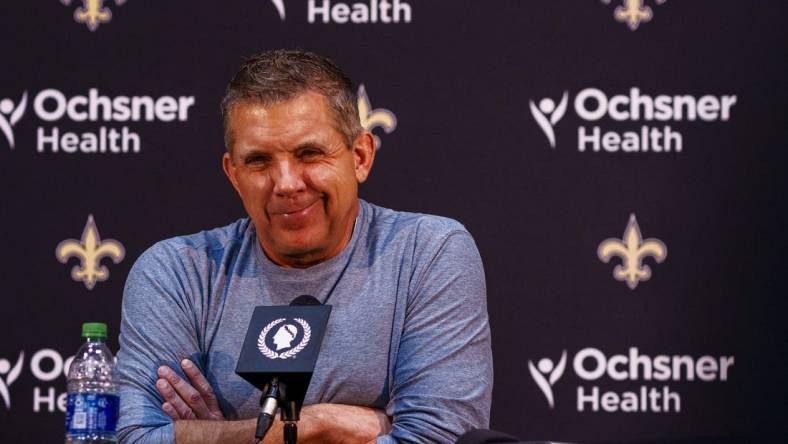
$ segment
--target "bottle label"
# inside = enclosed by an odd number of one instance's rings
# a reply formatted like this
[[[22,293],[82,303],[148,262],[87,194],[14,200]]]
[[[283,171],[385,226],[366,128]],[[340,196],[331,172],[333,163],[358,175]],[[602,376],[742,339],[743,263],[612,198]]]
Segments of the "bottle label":
[[[115,432],[119,408],[119,396],[112,394],[88,393],[69,393],[67,402],[66,423],[67,434],[75,434]]]

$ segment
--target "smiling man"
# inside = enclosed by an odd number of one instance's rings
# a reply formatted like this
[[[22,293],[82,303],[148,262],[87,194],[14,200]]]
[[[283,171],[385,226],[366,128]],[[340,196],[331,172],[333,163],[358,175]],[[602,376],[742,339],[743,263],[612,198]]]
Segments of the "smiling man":
[[[122,442],[252,442],[261,393],[233,372],[254,306],[287,304],[297,295],[309,294],[334,307],[298,426],[301,443],[399,443],[452,442],[465,431],[488,426],[492,380],[492,363],[482,263],[472,238],[460,223],[445,218],[385,209],[358,199],[358,185],[367,180],[375,155],[373,136],[360,126],[353,84],[333,63],[311,52],[278,50],[256,55],[244,64],[229,85],[222,106],[225,129],[224,171],[243,202],[248,217],[224,227],[159,242],[138,258],[128,278],[124,293],[118,370],[121,396],[120,438]],[[264,442],[282,442],[281,424],[275,424]]]

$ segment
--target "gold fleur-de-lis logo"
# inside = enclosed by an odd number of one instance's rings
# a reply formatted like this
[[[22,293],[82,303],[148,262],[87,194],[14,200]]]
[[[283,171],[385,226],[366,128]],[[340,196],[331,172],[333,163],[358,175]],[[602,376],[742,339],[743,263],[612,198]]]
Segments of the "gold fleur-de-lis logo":
[[[74,11],[74,18],[77,23],[81,23],[86,25],[90,31],[96,31],[100,24],[104,24],[110,22],[112,17],[112,13],[110,9],[104,6],[104,0],[82,0],[82,7],[78,8]],[[72,0],[61,0],[61,3],[68,6],[72,3]],[[115,4],[119,6],[123,4],[127,0],[115,0]]]
[[[97,282],[106,281],[109,277],[109,272],[106,266],[100,264],[101,260],[106,257],[111,259],[116,264],[123,260],[125,256],[125,249],[121,243],[112,239],[102,241],[92,215],[89,215],[80,240],[68,239],[60,242],[56,248],[56,257],[61,263],[65,263],[72,257],[79,258],[80,264],[72,267],[71,274],[72,279],[78,282],[82,281],[88,290],[92,290]]]
[[[625,24],[633,31],[637,30],[641,23],[645,23],[651,21],[653,17],[653,11],[651,7],[645,5],[644,0],[622,0],[622,5],[615,8],[614,15],[615,20]],[[667,0],[655,0],[658,5],[664,4]],[[602,0],[603,3],[610,4],[611,0]]]
[[[639,282],[648,280],[651,276],[651,268],[643,263],[643,259],[651,255],[657,263],[663,262],[667,256],[667,247],[662,241],[652,238],[643,240],[635,215],[631,214],[622,239],[610,238],[600,243],[597,252],[599,259],[605,263],[609,262],[612,257],[617,256],[622,259],[622,264],[615,267],[613,273],[614,279],[625,282],[629,288],[634,290]]]
[[[358,107],[361,126],[366,130],[372,132],[373,128],[381,127],[387,135],[396,129],[397,123],[396,115],[387,109],[376,109],[372,110],[372,107],[363,83],[358,90]],[[374,134],[375,144],[376,148],[380,148],[382,142],[378,136]]]

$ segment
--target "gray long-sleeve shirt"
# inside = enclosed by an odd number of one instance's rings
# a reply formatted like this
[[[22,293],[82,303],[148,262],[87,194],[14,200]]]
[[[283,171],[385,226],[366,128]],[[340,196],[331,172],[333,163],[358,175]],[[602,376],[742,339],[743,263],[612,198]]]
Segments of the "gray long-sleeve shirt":
[[[155,387],[157,366],[165,364],[180,372],[179,360],[190,357],[200,368],[214,388],[226,419],[254,418],[258,415],[260,392],[233,373],[254,307],[260,305],[287,305],[296,296],[307,293],[334,307],[304,404],[331,402],[382,408],[394,419],[391,433],[378,439],[378,444],[401,443],[453,442],[458,435],[473,427],[488,427],[492,384],[492,361],[483,269],[476,246],[465,228],[454,220],[433,216],[393,211],[361,201],[351,241],[339,255],[306,269],[282,268],[271,262],[261,250],[253,224],[246,218],[225,227],[159,242],[139,257],[128,277],[123,299],[118,368],[121,401],[118,427],[121,442],[175,442],[172,422],[160,407],[163,401]]]

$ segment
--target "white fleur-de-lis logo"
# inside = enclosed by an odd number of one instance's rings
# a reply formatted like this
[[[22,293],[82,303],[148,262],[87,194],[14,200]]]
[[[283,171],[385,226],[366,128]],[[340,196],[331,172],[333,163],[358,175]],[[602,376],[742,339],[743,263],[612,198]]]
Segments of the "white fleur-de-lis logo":
[[[372,132],[373,128],[381,127],[387,135],[392,132],[397,128],[397,120],[395,114],[388,110],[380,108],[373,110],[363,83],[359,88],[357,93],[358,99],[358,107],[361,126],[366,130]],[[376,148],[380,148],[382,142],[378,136],[374,134],[375,144]]]
[[[560,379],[564,372],[567,358],[567,352],[563,351],[562,355],[558,363],[554,364],[552,360],[548,358],[542,358],[536,366],[530,359],[528,363],[530,372],[534,380],[543,393],[551,409],[554,408],[554,395],[551,387]]]
[[[304,319],[298,318],[292,320],[302,327],[303,335],[301,341],[296,345],[292,347],[292,341],[297,337],[297,328],[294,324],[284,323],[286,318],[280,318],[271,322],[264,327],[259,335],[257,344],[260,352],[269,359],[286,359],[293,358],[307,346],[311,338],[311,327]],[[269,335],[273,330],[274,334],[272,339],[275,345],[276,351],[272,350],[267,346],[266,341]],[[284,350],[280,354],[279,350]],[[274,330],[276,326],[280,327]]]
[[[652,238],[643,240],[639,226],[636,219],[635,214],[631,214],[622,239],[610,238],[600,243],[597,252],[599,259],[607,264],[614,255],[622,259],[622,264],[615,267],[613,273],[615,279],[626,283],[629,288],[634,290],[639,282],[649,280],[652,274],[649,266],[642,263],[646,257],[653,257],[657,263],[663,262],[667,256],[667,247],[661,240]]]
[[[97,282],[106,281],[109,277],[109,272],[106,266],[99,264],[104,257],[110,258],[116,264],[123,260],[125,256],[125,249],[121,243],[112,239],[102,241],[92,215],[89,215],[80,240],[68,239],[60,242],[56,248],[56,258],[62,263],[66,263],[72,256],[80,259],[80,264],[73,267],[71,273],[72,280],[83,282],[87,290],[92,290]]]

